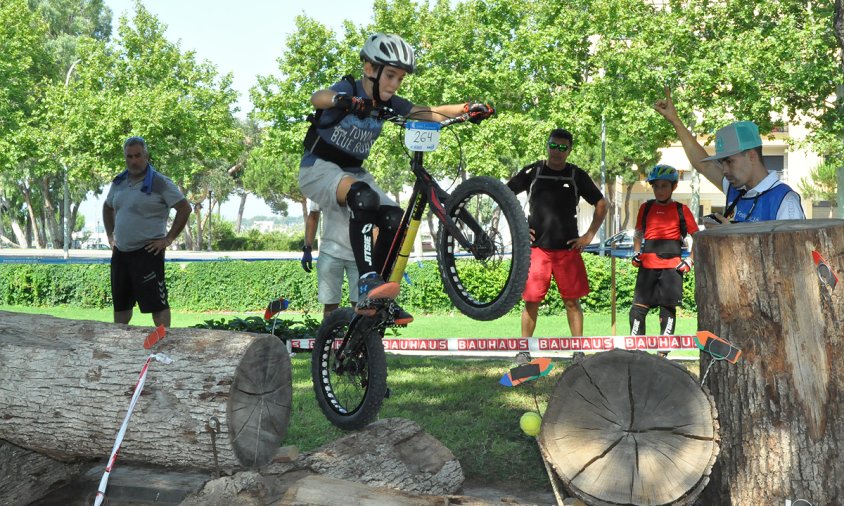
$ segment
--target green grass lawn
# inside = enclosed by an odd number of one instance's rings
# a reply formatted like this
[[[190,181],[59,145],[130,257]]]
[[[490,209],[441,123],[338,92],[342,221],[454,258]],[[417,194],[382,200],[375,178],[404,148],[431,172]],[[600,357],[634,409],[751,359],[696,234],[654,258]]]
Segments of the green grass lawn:
[[[506,484],[513,489],[550,489],[535,439],[524,435],[519,428],[519,418],[526,411],[539,409],[543,413],[549,397],[568,360],[554,359],[554,368],[548,377],[513,388],[501,386],[498,381],[513,365],[511,358],[477,359],[438,357],[397,356],[388,354],[388,382],[391,392],[380,413],[381,418],[402,417],[415,421],[449,448],[460,461],[467,479],[475,483]],[[299,353],[292,358],[293,380],[293,403],[288,435],[283,444],[297,446],[301,452],[308,452],[345,434],[326,420],[316,404],[310,374],[310,354]],[[404,337],[517,337],[520,333],[519,315],[505,317],[491,322],[478,322],[461,315],[417,315],[415,322],[397,332]],[[63,318],[111,322],[112,310],[61,307],[39,308],[0,305],[0,310],[50,315]],[[569,336],[566,316],[540,316],[536,336]],[[211,318],[250,316],[255,314],[211,314],[173,312],[173,327],[186,327]],[[610,314],[586,314],[585,319],[585,335],[609,335],[612,321]],[[680,316],[678,334],[693,333],[696,329],[696,314]],[[136,313],[131,323],[143,326],[152,326],[150,315]],[[627,317],[618,315],[617,334],[627,334]],[[647,328],[657,330],[656,314]],[[687,363],[687,367],[697,374],[697,363]],[[675,352],[672,356],[684,354],[696,357],[696,352]],[[301,318],[302,314],[286,314],[285,318]]]

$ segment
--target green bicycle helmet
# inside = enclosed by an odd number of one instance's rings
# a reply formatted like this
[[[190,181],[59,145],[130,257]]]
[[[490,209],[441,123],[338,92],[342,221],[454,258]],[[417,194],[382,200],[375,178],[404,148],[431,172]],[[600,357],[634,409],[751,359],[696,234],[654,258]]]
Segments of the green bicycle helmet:
[[[666,180],[672,182],[677,182],[679,178],[678,171],[674,167],[667,165],[660,164],[653,167],[649,173],[647,178],[647,182],[652,182],[658,180]]]

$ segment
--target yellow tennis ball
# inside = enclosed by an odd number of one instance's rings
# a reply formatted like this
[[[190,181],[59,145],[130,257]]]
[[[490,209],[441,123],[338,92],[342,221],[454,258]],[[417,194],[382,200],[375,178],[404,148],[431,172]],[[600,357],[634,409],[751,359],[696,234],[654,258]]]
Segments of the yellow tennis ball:
[[[541,416],[535,412],[525,412],[520,419],[520,427],[524,433],[530,436],[536,436],[539,434],[542,420]]]

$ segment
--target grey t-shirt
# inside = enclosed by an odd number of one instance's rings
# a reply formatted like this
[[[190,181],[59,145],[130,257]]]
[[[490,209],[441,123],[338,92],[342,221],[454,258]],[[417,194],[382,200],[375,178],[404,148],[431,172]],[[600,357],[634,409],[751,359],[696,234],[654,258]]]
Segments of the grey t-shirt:
[[[112,184],[106,198],[106,204],[115,210],[114,242],[118,250],[125,252],[135,251],[144,247],[149,241],[165,237],[168,216],[171,208],[185,198],[176,185],[168,178],[157,172],[152,181],[151,190],[148,194],[142,190],[144,179],[132,184],[127,177]]]

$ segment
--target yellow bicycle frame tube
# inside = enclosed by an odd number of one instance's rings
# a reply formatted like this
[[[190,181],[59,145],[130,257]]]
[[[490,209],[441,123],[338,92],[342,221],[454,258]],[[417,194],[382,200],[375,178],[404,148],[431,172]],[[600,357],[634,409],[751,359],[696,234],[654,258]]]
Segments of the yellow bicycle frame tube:
[[[393,281],[397,283],[401,283],[401,279],[404,274],[404,270],[407,265],[407,261],[410,256],[410,252],[413,251],[413,244],[416,240],[416,235],[419,231],[419,226],[422,222],[422,216],[425,206],[425,200],[421,193],[417,196],[417,200],[413,215],[407,225],[407,231],[402,239],[401,246],[392,270],[390,272],[390,279],[387,281]]]

